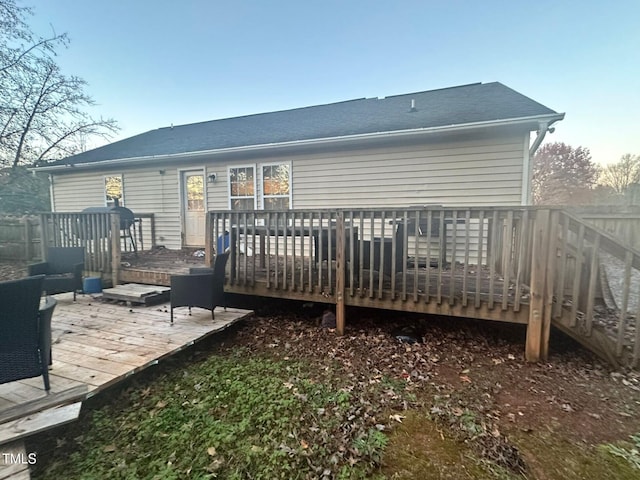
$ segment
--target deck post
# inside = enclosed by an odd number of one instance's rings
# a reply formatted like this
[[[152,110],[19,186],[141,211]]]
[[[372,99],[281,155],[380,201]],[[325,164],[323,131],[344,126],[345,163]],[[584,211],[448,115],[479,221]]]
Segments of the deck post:
[[[212,267],[213,263],[213,259],[212,254],[213,250],[212,239],[213,234],[212,231],[212,215],[210,212],[206,212],[205,215],[205,263],[208,267]]]
[[[336,289],[335,293],[336,307],[336,326],[338,335],[343,335],[345,326],[345,303],[344,299],[345,289],[345,236],[344,215],[342,211],[338,211],[336,217]],[[328,266],[331,268],[331,255],[329,254]],[[329,223],[329,230],[331,230],[331,226]]]
[[[49,245],[48,224],[48,216],[45,214],[40,214],[40,241],[41,261],[44,262],[48,260],[47,253]]]
[[[120,226],[120,217],[118,213],[110,213],[110,220],[111,242],[112,259],[111,257],[112,285],[115,286],[119,284],[119,274],[121,259],[121,249]]]
[[[548,352],[549,328],[545,326],[545,322],[550,320],[550,316],[546,315],[544,311],[547,303],[545,298],[546,292],[547,272],[549,251],[549,223],[550,211],[546,209],[536,210],[532,235],[533,239],[531,263],[531,285],[529,320],[527,329],[525,357],[528,362],[536,362],[544,358]]]

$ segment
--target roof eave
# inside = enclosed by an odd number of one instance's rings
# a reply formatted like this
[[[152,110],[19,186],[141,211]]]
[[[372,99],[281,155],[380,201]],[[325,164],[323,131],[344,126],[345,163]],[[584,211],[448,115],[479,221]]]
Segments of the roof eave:
[[[533,116],[450,125],[393,131],[378,132],[312,139],[233,147],[162,155],[156,155],[121,158],[90,162],[36,167],[29,170],[45,172],[67,171],[71,168],[85,169],[98,168],[122,165],[134,165],[148,162],[152,160],[163,162],[179,159],[197,159],[201,157],[227,154],[297,147],[325,145],[374,139],[387,139],[409,136],[459,132],[470,130],[494,127],[513,126],[528,126],[530,131],[537,129],[540,123],[546,123],[550,125],[564,118],[565,113],[555,113]]]

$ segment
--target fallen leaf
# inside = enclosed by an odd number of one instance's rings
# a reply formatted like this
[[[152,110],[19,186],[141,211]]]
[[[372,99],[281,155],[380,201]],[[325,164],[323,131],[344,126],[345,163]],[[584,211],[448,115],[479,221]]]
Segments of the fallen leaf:
[[[309,445],[303,438],[301,441],[300,439],[300,444],[303,449],[307,449],[309,446]]]
[[[159,401],[158,401],[155,407],[156,408],[160,409],[165,407],[167,404],[167,403],[161,400]]]
[[[402,423],[402,420],[407,417],[397,414],[393,414],[388,417],[391,419],[397,421],[397,422]]]
[[[113,444],[109,444],[111,445],[108,445],[103,448],[103,452],[108,453],[115,452],[116,450],[116,446]]]
[[[215,456],[217,454],[216,449],[215,447],[209,447],[207,450],[208,455],[213,456]]]

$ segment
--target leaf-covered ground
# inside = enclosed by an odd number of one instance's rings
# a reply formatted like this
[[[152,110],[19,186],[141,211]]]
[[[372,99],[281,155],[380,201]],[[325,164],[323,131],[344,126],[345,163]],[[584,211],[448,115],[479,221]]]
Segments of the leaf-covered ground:
[[[640,380],[636,371],[615,371],[554,330],[550,357],[546,363],[528,364],[523,359],[525,329],[517,326],[369,310],[349,310],[346,334],[342,337],[319,325],[324,307],[266,300],[255,306],[257,316],[221,336],[165,362],[123,387],[96,397],[84,406],[81,421],[32,440],[28,448],[39,453],[34,478],[281,478],[514,479],[640,479]],[[399,342],[394,336],[402,326],[410,326],[423,342],[411,344]]]

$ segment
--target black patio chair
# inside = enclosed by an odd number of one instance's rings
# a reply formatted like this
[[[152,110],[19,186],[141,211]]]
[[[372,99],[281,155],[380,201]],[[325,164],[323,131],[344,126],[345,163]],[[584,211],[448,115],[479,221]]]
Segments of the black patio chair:
[[[73,292],[73,299],[76,300],[76,292],[82,290],[82,275],[84,267],[85,247],[49,247],[47,255],[47,262],[36,263],[28,266],[28,273],[30,276],[43,274],[45,277],[43,289],[49,295],[58,293]]]
[[[226,299],[224,291],[225,271],[227,261],[229,257],[229,252],[216,255],[213,268],[194,268],[190,269],[190,273],[186,275],[172,275],[170,281],[171,286],[170,299],[171,322],[173,325],[173,314],[174,308],[188,306],[190,316],[192,307],[198,307],[211,310],[212,319],[215,318],[214,311],[217,306],[223,306],[226,310]]]
[[[44,279],[42,275],[11,281],[0,282],[0,384],[43,375],[45,390],[49,391],[50,387],[48,371],[48,362],[50,355],[45,355],[45,350],[48,346],[44,344],[44,331],[41,326],[42,316],[39,311]],[[50,346],[50,329],[49,331],[49,348]]]

